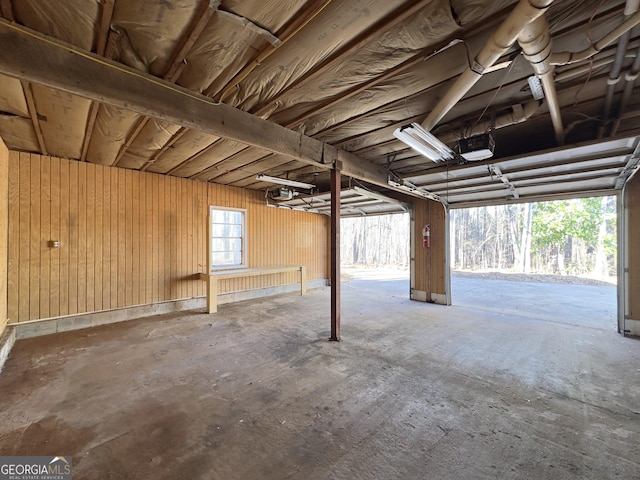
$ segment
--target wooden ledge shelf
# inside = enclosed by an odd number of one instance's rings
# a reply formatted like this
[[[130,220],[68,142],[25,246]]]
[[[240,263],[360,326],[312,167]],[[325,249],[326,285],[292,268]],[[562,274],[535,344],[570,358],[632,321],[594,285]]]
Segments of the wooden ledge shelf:
[[[274,267],[264,267],[214,271],[209,274],[203,273],[199,273],[199,279],[207,282],[207,309],[208,313],[217,313],[218,281],[226,279],[239,278],[254,276],[284,273],[295,271],[300,272],[300,295],[306,295],[306,270],[304,266],[276,266]]]

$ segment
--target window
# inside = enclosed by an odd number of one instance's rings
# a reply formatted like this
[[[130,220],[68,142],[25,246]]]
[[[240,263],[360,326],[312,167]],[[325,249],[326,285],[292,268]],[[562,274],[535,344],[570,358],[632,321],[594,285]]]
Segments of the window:
[[[210,207],[211,229],[211,270],[217,269],[246,267],[246,210],[242,209],[237,209],[214,207]]]

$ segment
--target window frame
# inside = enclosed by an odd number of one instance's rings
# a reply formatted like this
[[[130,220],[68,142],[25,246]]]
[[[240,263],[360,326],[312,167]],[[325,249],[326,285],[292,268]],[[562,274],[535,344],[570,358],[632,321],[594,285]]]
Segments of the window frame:
[[[208,227],[208,239],[209,271],[212,272],[237,269],[243,269],[247,268],[247,261],[248,257],[247,248],[247,209],[211,205],[209,206]],[[212,249],[213,245],[213,227],[214,211],[229,212],[238,212],[242,214],[241,230],[241,263],[230,265],[214,265],[214,257]],[[226,238],[224,237],[216,237],[219,238]]]

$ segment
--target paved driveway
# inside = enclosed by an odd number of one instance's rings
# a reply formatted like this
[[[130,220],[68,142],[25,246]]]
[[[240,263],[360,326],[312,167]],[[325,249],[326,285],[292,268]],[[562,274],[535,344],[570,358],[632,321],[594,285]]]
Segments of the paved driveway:
[[[602,329],[617,329],[617,290],[615,286],[596,286],[550,283],[539,283],[481,279],[452,276],[452,297],[454,305],[494,312],[498,314],[541,319],[556,322]]]
[[[523,317],[573,325],[579,325],[598,329],[617,330],[617,288],[613,286],[598,286],[532,282],[524,282],[463,277],[452,275],[452,295],[453,305],[513,317],[514,321]],[[377,269],[358,269],[348,268],[343,270],[356,282],[376,280],[385,283],[385,290],[399,298],[409,298],[409,270]]]

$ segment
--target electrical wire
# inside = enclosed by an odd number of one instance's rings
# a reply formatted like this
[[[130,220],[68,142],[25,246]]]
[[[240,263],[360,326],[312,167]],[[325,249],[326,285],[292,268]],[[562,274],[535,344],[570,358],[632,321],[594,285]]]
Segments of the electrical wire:
[[[519,56],[517,56],[512,60],[508,70],[503,77],[499,86],[495,91],[495,93],[474,124],[475,125],[479,123],[499,93],[506,82],[508,77],[512,71],[515,64]]]

